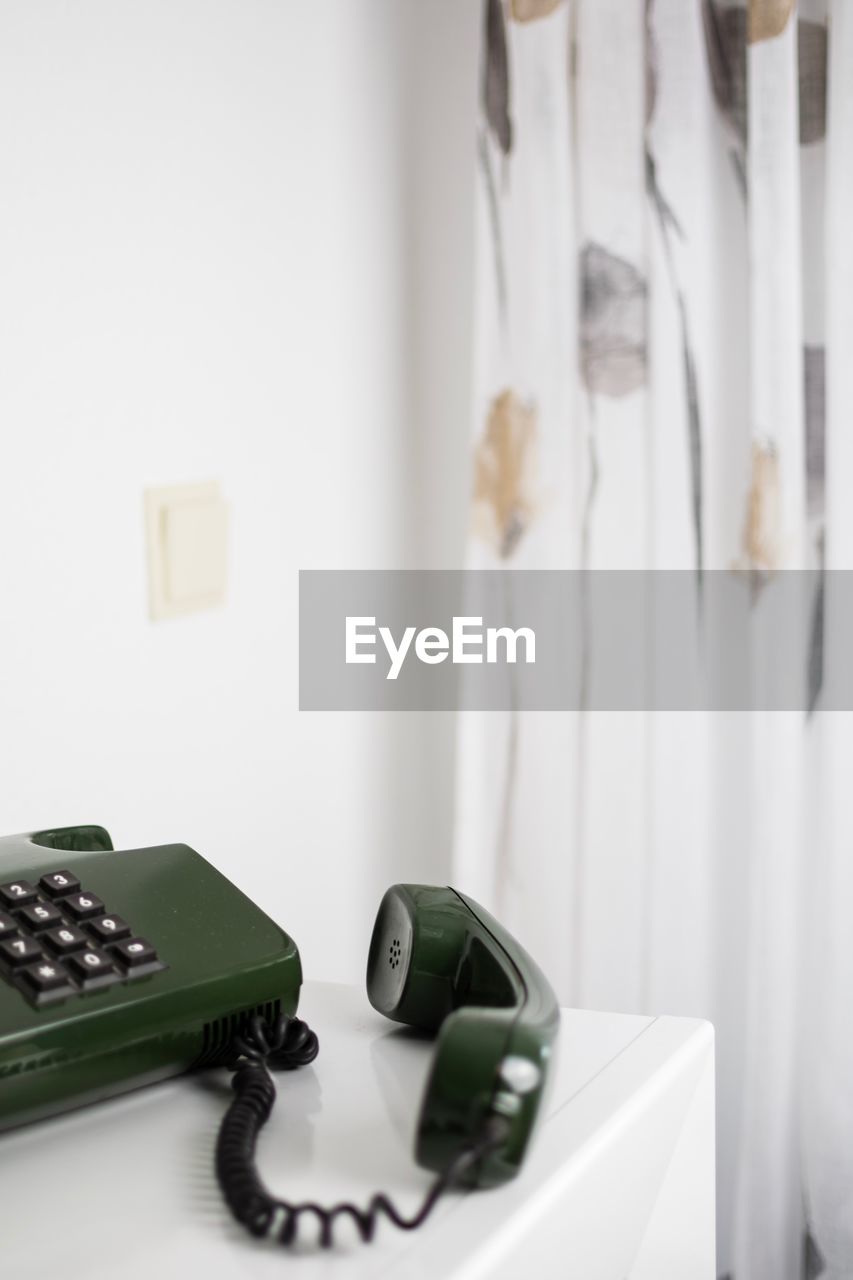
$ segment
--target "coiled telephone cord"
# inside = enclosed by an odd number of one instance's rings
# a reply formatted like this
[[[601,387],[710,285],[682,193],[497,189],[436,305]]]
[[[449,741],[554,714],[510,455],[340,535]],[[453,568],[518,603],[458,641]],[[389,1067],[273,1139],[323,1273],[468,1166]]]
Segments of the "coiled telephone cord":
[[[268,1068],[290,1071],[315,1060],[319,1046],[316,1034],[301,1020],[281,1014],[271,1023],[258,1016],[252,1018],[245,1033],[233,1038],[226,1064],[233,1072],[232,1087],[235,1094],[222,1121],[216,1147],[216,1175],[225,1200],[234,1218],[257,1238],[270,1238],[287,1247],[296,1241],[301,1221],[311,1217],[318,1225],[318,1243],[325,1248],[332,1247],[334,1226],[338,1218],[349,1217],[364,1242],[372,1241],[381,1215],[404,1231],[418,1228],[428,1217],[443,1192],[461,1183],[469,1169],[500,1143],[506,1130],[499,1116],[487,1124],[479,1141],[460,1151],[445,1171],[436,1178],[417,1212],[407,1218],[382,1192],[373,1196],[365,1209],[345,1201],[327,1208],[313,1202],[293,1203],[270,1195],[256,1168],[257,1137],[270,1115],[277,1093]]]

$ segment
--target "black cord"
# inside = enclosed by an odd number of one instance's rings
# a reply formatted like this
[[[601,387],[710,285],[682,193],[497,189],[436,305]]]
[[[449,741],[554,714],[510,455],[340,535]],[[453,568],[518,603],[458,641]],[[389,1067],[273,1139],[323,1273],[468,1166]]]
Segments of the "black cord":
[[[216,1146],[216,1175],[226,1202],[234,1218],[254,1236],[272,1238],[286,1246],[296,1241],[300,1220],[309,1216],[318,1222],[320,1246],[331,1247],[336,1219],[349,1216],[365,1243],[373,1239],[381,1214],[402,1230],[414,1230],[425,1221],[443,1192],[462,1181],[468,1171],[505,1138],[506,1123],[500,1116],[488,1121],[478,1141],[460,1151],[444,1172],[437,1177],[417,1212],[406,1218],[385,1194],[375,1194],[364,1209],[346,1201],[327,1208],[313,1202],[293,1203],[272,1196],[258,1174],[255,1157],[258,1135],[271,1113],[277,1092],[267,1068],[291,1070],[314,1061],[319,1047],[316,1034],[303,1021],[280,1014],[272,1025],[259,1016],[251,1018],[246,1034],[236,1036],[230,1048],[227,1065],[234,1073],[232,1084],[235,1095],[222,1121]]]

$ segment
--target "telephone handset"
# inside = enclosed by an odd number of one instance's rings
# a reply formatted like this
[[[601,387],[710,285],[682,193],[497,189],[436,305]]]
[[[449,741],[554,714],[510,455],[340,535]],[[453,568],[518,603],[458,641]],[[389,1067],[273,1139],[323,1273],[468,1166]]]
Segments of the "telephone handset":
[[[421,1166],[440,1172],[490,1124],[502,1129],[505,1137],[472,1167],[465,1180],[478,1187],[505,1182],[519,1170],[540,1106],[559,1017],[558,1004],[549,983],[533,960],[493,917],[468,897],[451,888],[395,884],[383,897],[373,930],[367,968],[367,993],[372,1006],[391,1019],[437,1033],[436,1048],[421,1107],[416,1143],[416,1158]]]
[[[350,1217],[365,1241],[371,1239],[381,1215],[405,1230],[421,1225],[442,1192],[452,1185],[493,1186],[512,1178],[521,1166],[541,1103],[560,1015],[554,993],[534,961],[486,910],[452,888],[393,885],[382,899],[370,942],[366,989],[371,1004],[386,1017],[436,1033],[436,1051],[421,1105],[415,1152],[418,1162],[438,1175],[419,1212],[407,1218],[382,1194],[365,1208],[291,1203],[270,1195],[255,1168],[255,1143],[276,1098],[270,1069],[292,1069],[312,1061],[318,1052],[317,1036],[296,1014],[302,977],[298,951],[291,938],[197,853],[181,844],[117,852],[103,827],[57,828],[0,840],[0,994],[0,1130],[195,1068],[222,1065],[232,1069],[234,1094],[217,1141],[216,1172],[231,1212],[251,1232],[289,1245],[306,1215],[318,1222],[320,1244],[329,1245],[338,1217]]]

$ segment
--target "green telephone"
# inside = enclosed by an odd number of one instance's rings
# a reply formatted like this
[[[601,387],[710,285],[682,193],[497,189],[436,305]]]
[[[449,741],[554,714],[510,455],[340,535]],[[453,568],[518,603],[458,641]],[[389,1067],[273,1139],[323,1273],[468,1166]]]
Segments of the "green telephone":
[[[295,1015],[302,978],[299,954],[292,939],[194,850],[179,844],[117,852],[103,827],[78,825],[0,839],[0,1037],[0,1130],[202,1066],[227,1065],[233,1072],[234,1095],[218,1136],[216,1166],[223,1193],[234,1216],[252,1233],[291,1243],[302,1217],[309,1214],[319,1222],[321,1244],[329,1245],[335,1219],[348,1215],[368,1241],[381,1214],[406,1230],[421,1225],[441,1193],[450,1185],[491,1186],[513,1177],[521,1165],[543,1096],[560,1013],[551,987],[531,958],[487,912],[455,889],[403,884],[390,887],[381,902],[370,945],[367,972],[368,998],[383,1016],[437,1033],[437,1046],[417,1125],[417,1162],[439,1175],[419,1212],[407,1219],[381,1194],[367,1206],[292,1204],[270,1195],[255,1169],[255,1142],[276,1098],[269,1069],[291,1069],[314,1060],[318,1037]]]
[[[253,1014],[295,1013],[302,978],[298,951],[291,938],[190,847],[179,844],[117,852],[103,827],[89,826],[50,830],[0,839],[0,963],[6,982],[0,982],[0,1128],[6,1128],[219,1060],[236,1030]]]

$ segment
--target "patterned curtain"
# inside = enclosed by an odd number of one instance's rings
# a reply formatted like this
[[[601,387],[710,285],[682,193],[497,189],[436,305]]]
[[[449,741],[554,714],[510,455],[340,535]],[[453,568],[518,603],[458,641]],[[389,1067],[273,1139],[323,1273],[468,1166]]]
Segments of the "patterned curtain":
[[[786,569],[853,567],[853,217],[853,0],[485,0],[478,162],[473,516],[468,559],[471,567],[749,570],[759,579]],[[818,592],[802,713],[468,713],[459,719],[456,876],[527,937],[569,1004],[709,1016],[718,1028],[718,1271],[738,1280],[840,1280],[853,1275],[853,822],[846,803],[853,744],[850,716],[820,709],[827,664],[850,662],[824,641],[828,591]]]

